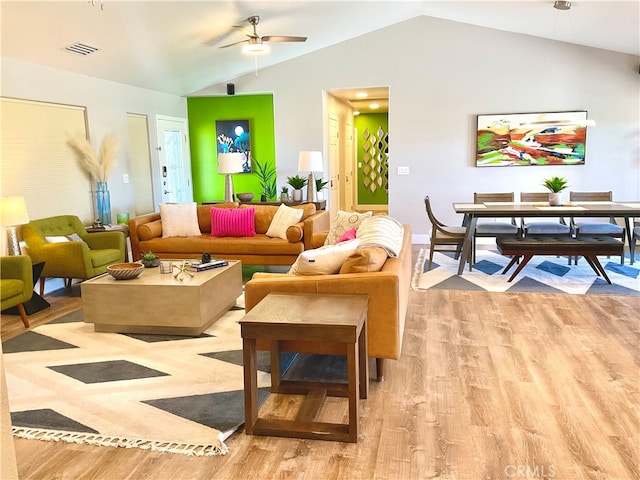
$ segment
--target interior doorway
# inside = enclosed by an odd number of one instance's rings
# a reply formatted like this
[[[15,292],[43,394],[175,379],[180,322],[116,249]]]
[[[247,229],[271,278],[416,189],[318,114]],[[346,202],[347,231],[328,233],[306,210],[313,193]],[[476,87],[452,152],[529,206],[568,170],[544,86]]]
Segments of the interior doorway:
[[[326,126],[325,142],[328,159],[328,175],[331,181],[331,186],[329,207],[332,217],[338,210],[388,212],[389,160],[389,87],[363,87],[361,88],[340,88],[328,90],[324,99]]]

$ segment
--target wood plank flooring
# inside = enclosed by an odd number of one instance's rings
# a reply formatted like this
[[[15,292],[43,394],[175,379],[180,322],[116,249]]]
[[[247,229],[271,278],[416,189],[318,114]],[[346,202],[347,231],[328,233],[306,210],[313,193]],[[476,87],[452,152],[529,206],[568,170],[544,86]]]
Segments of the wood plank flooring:
[[[427,290],[411,292],[401,360],[388,362],[385,383],[372,381],[369,398],[361,403],[361,436],[358,444],[251,436],[239,432],[226,441],[231,453],[218,457],[191,457],[142,451],[15,439],[18,468],[21,479],[321,479],[508,479],[512,478],[599,479],[640,479],[640,364],[640,297]],[[30,317],[34,327],[80,307],[79,294],[75,288],[47,297],[53,308]],[[295,409],[295,401],[285,396],[271,397],[262,412],[276,416]],[[19,317],[2,316],[3,340],[24,331]],[[342,419],[347,413],[343,399],[329,399],[323,416]]]

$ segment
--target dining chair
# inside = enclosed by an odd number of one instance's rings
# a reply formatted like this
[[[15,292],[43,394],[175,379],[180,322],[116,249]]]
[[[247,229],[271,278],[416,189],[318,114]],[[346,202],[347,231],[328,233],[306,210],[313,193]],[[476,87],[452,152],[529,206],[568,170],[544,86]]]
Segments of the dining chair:
[[[633,264],[635,260],[635,250],[636,244],[640,239],[640,225],[633,227],[633,233],[631,242],[630,247],[630,263]]]
[[[516,222],[513,216],[510,222],[496,221],[483,222],[479,221],[476,226],[473,242],[473,262],[475,262],[476,256],[476,239],[479,237],[489,238],[506,237],[517,237],[521,236],[521,231]],[[478,204],[488,202],[514,202],[514,192],[496,193],[480,193],[474,192],[474,203]]]
[[[614,217],[610,217],[608,222],[590,220],[586,221],[580,220],[576,221],[572,216],[570,224],[574,237],[588,236],[593,237],[604,236],[618,238],[624,243],[625,239],[625,228],[617,224]],[[570,191],[570,202],[577,202],[612,201],[612,191],[600,191],[582,192]],[[621,264],[624,264],[624,252],[621,256]]]
[[[571,232],[571,228],[566,223],[563,217],[560,217],[558,222],[546,221],[531,221],[524,218],[521,219],[521,227],[523,236],[542,235],[570,236]],[[520,202],[538,202],[548,204],[549,198],[549,192],[520,192]]]
[[[439,221],[435,216],[431,207],[429,196],[425,196],[424,201],[427,214],[432,227],[430,241],[430,248],[428,270],[431,270],[434,252],[455,252],[455,258],[458,258],[461,252],[466,233],[466,227],[448,226]],[[467,260],[469,264],[469,271],[472,271],[472,253],[470,249]],[[450,249],[451,246],[456,246],[455,250]]]

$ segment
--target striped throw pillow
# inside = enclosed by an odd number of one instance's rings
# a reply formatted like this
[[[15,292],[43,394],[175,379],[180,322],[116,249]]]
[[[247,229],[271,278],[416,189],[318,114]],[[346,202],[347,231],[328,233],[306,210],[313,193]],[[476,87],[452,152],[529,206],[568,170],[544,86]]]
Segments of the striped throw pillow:
[[[218,237],[253,237],[256,235],[254,223],[255,217],[255,208],[221,208],[211,207],[211,235]]]

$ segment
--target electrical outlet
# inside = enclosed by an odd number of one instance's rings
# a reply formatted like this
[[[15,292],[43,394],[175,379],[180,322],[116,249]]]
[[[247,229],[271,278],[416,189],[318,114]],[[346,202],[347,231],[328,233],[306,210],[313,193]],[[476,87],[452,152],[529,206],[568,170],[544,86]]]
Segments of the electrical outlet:
[[[397,175],[409,175],[410,171],[408,166],[401,166],[397,167]]]
[[[123,174],[123,182],[124,184],[128,184],[129,182],[129,175],[127,174]]]

